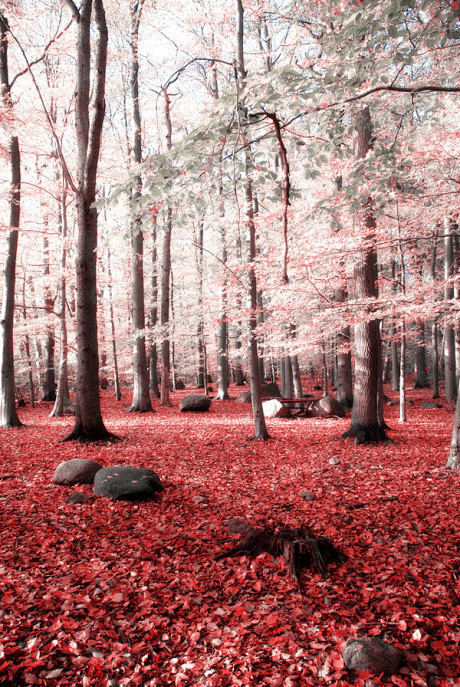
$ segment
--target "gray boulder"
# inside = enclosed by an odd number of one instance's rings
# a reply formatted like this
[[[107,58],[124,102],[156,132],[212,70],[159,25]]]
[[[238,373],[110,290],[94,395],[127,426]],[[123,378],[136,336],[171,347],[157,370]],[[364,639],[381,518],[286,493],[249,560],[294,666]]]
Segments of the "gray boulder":
[[[161,492],[163,487],[157,474],[153,471],[148,469],[122,465],[116,465],[104,468],[98,471],[94,480],[94,494],[103,496],[118,500],[147,500],[154,497],[155,492]]]
[[[53,477],[53,483],[60,485],[69,486],[77,484],[93,484],[96,473],[104,467],[92,459],[73,459],[61,462],[57,467]]]
[[[268,418],[291,418],[292,414],[289,408],[285,406],[277,399],[272,399],[263,402],[262,405],[264,416]]]
[[[397,673],[403,661],[404,657],[403,653],[397,648],[386,642],[379,637],[371,636],[372,637],[355,638],[351,638],[346,641],[343,651],[343,658],[345,666],[348,670],[356,672],[365,671],[389,674],[389,675]]]
[[[306,412],[306,417],[318,417],[322,418],[339,417],[345,417],[345,411],[341,403],[334,397],[328,395],[320,399],[313,402],[311,402],[307,405]]]
[[[204,412],[209,410],[212,401],[210,397],[204,395],[194,394],[188,394],[181,400],[179,404],[179,408],[181,412],[186,412],[190,411],[195,412]]]

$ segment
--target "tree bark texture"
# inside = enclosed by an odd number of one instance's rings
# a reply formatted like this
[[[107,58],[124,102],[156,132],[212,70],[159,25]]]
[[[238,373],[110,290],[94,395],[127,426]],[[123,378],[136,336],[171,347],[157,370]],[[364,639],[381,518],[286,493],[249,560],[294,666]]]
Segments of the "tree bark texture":
[[[353,409],[350,429],[342,436],[354,438],[357,444],[385,439],[386,435],[379,421],[378,399],[379,387],[379,357],[381,353],[379,324],[377,319],[371,319],[371,306],[363,306],[363,321],[355,325],[354,332],[355,358],[355,383],[353,397]],[[355,298],[370,299],[377,297],[376,283],[377,255],[375,245],[375,232],[376,224],[372,211],[370,197],[363,207],[362,225],[365,231],[364,244],[356,263],[354,274]],[[371,136],[371,120],[368,106],[358,112],[355,124],[355,156],[358,161],[365,157],[370,148]]]
[[[141,196],[142,182],[141,176],[137,175],[135,189],[132,194],[131,200],[132,216],[131,235],[132,307],[133,351],[133,392],[132,403],[128,410],[132,412],[147,412],[152,410],[149,389],[149,381],[145,337],[145,305],[144,282],[144,239],[141,219],[138,215],[136,206]],[[130,39],[131,60],[130,67],[130,88],[132,103],[133,137],[131,156],[133,165],[139,165],[142,161],[142,141],[141,118],[139,99],[139,59],[138,50],[139,28],[143,4],[143,0],[131,0],[130,7],[131,34]]]
[[[11,136],[9,142],[10,179],[9,202],[10,215],[9,220],[9,226],[6,231],[6,255],[4,264],[3,283],[3,294],[0,324],[0,427],[10,428],[22,426],[16,411],[15,392],[14,350],[13,341],[14,313],[14,301],[16,277],[16,264],[18,240],[18,231],[20,218],[21,182],[20,153],[19,144],[17,136]],[[11,107],[10,90],[8,71],[8,24],[6,18],[0,10],[0,97],[6,107]]]
[[[101,412],[99,390],[99,368],[97,326],[97,295],[96,280],[97,238],[97,211],[93,206],[96,188],[96,179],[105,108],[105,82],[108,34],[102,0],[83,0],[79,11],[71,0],[65,0],[65,4],[71,7],[74,15],[78,17],[77,58],[77,85],[75,105],[78,167],[75,200],[78,237],[77,242],[76,274],[77,280],[76,320],[77,358],[75,425],[73,430],[65,439],[85,441],[103,440],[111,437],[104,425]],[[94,82],[91,86],[91,19],[93,4],[97,43],[95,53]],[[90,102],[90,85],[94,94]]]
[[[455,404],[457,393],[457,386],[455,360],[455,329],[450,325],[445,325],[444,330],[444,359],[445,381],[445,393],[446,399],[449,404]],[[453,222],[446,218],[444,225],[445,229],[444,234],[444,262],[445,278],[444,297],[445,301],[453,300],[454,292],[452,281],[454,274],[454,245]]]

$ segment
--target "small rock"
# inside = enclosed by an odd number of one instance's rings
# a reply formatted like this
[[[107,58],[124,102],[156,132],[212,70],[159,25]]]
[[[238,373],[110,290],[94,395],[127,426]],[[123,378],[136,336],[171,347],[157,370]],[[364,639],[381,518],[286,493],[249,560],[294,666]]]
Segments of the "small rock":
[[[233,517],[228,520],[227,525],[228,535],[236,534],[247,534],[254,529],[252,527],[246,520],[237,517]]]
[[[371,636],[372,637],[351,638],[346,641],[343,651],[343,658],[345,666],[348,670],[356,672],[367,671],[378,673],[394,674],[398,672],[399,668],[403,662],[403,654],[400,650],[386,642],[379,637]]]
[[[61,462],[55,470],[53,478],[53,483],[58,485],[71,486],[77,484],[93,484],[95,476],[100,469],[104,466],[93,460],[89,459],[78,459],[78,458]]]
[[[337,457],[331,457],[329,460],[329,464],[332,465],[337,465],[341,464],[341,460]]]
[[[207,501],[205,497],[200,495],[195,495],[192,499],[193,502],[199,504],[206,503],[206,501]]]
[[[308,490],[301,493],[301,498],[306,501],[312,501],[316,500],[316,495],[310,491],[309,492]]]
[[[70,504],[82,504],[87,502],[93,498],[89,495],[83,492],[74,492],[68,496],[65,500],[65,503]]]

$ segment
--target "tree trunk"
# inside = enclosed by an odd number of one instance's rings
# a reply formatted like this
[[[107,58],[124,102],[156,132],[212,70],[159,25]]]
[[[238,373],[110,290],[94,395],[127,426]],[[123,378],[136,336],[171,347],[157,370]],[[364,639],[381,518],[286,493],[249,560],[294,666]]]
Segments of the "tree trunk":
[[[77,345],[77,361],[75,423],[73,430],[65,440],[95,441],[112,437],[103,424],[100,403],[98,365],[96,262],[97,240],[97,212],[94,207],[97,169],[100,150],[105,107],[105,80],[107,53],[107,28],[102,0],[94,0],[94,10],[97,40],[94,74],[91,124],[90,114],[91,48],[90,31],[93,0],[83,0],[79,11],[72,0],[63,0],[71,9],[78,22],[77,53],[77,81],[75,111],[78,158],[78,170],[75,200],[76,204],[76,220],[78,236],[76,265],[77,291],[76,333]]]
[[[127,408],[129,412],[147,412],[152,410],[149,389],[149,380],[145,340],[145,307],[144,284],[144,240],[141,219],[138,215],[137,204],[141,196],[142,180],[139,174],[136,178],[136,187],[132,194],[131,201],[131,209],[133,218],[131,227],[132,267],[132,312],[133,340],[133,394],[131,406]],[[142,161],[142,142],[141,119],[139,99],[139,64],[138,45],[140,20],[144,0],[131,0],[130,7],[131,32],[130,39],[131,60],[130,67],[130,85],[133,113],[133,142],[131,152],[133,165],[139,165]]]
[[[244,147],[245,189],[246,232],[247,284],[247,300],[248,366],[251,390],[251,398],[255,433],[254,440],[265,440],[269,438],[262,406],[260,371],[258,357],[256,330],[257,320],[257,286],[254,262],[256,255],[256,232],[254,220],[254,212],[253,193],[251,179],[251,164],[249,146],[244,125],[242,129],[242,136]],[[238,84],[237,90],[244,88],[246,76],[244,61],[243,40],[243,16],[244,12],[242,0],[236,0],[236,11],[237,41],[236,45]],[[247,119],[247,114],[243,107],[240,107],[240,115],[243,125]]]
[[[151,276],[151,298],[150,321],[151,337],[149,350],[150,362],[150,391],[152,398],[160,398],[158,374],[158,356],[156,340],[156,327],[158,319],[158,291],[157,258],[156,233],[157,217],[155,210],[152,217],[152,227],[151,231],[152,251],[151,267],[152,271]]]
[[[353,405],[352,366],[350,343],[351,338],[350,327],[348,325],[340,327],[336,338],[337,342],[336,367],[336,382],[337,398],[342,404],[346,410],[350,410]],[[334,290],[334,301],[340,303],[346,302],[348,296],[346,288],[342,286]]]
[[[107,246],[107,261],[108,279],[109,301],[109,311],[111,335],[112,353],[114,385],[114,394],[117,401],[120,401],[122,397],[120,386],[118,366],[118,357],[116,343],[115,325],[113,303],[112,271],[111,270],[111,258],[109,249]]]
[[[415,350],[415,358],[414,381],[414,388],[427,388],[426,360],[425,349],[425,327],[424,323],[420,323],[416,326],[417,330],[417,338]]]
[[[54,402],[56,398],[55,359],[55,337],[54,326],[50,320],[53,317],[54,303],[49,282],[50,271],[49,252],[49,241],[45,235],[43,245],[45,288],[44,306],[48,321],[46,327],[44,352],[45,350],[45,358],[43,384],[43,401]]]
[[[431,326],[432,359],[432,398],[436,399],[440,397],[439,388],[439,360],[438,337],[438,330],[436,317],[435,317]],[[431,262],[431,278],[433,283],[434,297],[436,300],[436,262],[437,254],[438,232],[436,231],[433,238],[433,244]]]
[[[379,421],[378,403],[379,381],[379,357],[381,352],[379,324],[377,319],[366,319],[354,326],[355,362],[355,385],[353,397],[353,409],[350,429],[342,436],[354,438],[356,444],[382,440],[387,437]],[[377,297],[376,281],[377,255],[375,245],[375,234],[376,224],[372,211],[370,197],[363,208],[363,224],[367,234],[365,238],[365,247],[361,248],[354,274],[356,298],[368,299]],[[365,157],[370,147],[371,135],[371,122],[369,108],[366,107],[359,112],[355,126],[355,156],[358,160]],[[372,312],[367,309],[366,318],[370,318]]]
[[[58,312],[59,322],[60,342],[59,365],[56,399],[52,410],[50,414],[51,417],[61,417],[69,407],[70,403],[68,379],[68,364],[67,353],[68,343],[66,313],[66,278],[65,274],[67,259],[67,247],[66,247],[67,223],[66,194],[64,189],[61,197],[60,220],[61,248],[61,255],[60,262],[61,272],[58,289],[59,313]]]
[[[6,256],[4,266],[2,309],[0,323],[0,427],[10,428],[22,426],[16,411],[15,394],[14,350],[13,341],[15,284],[16,278],[16,263],[18,240],[18,230],[20,218],[21,182],[20,155],[18,137],[11,135],[9,143],[10,177],[9,206],[10,211],[9,228],[6,232]],[[0,96],[5,107],[11,107],[10,90],[8,71],[8,24],[6,18],[0,10]]]
[[[449,404],[454,404],[456,400],[457,388],[455,362],[455,329],[450,325],[444,326],[444,355],[445,377],[445,393],[446,399]],[[445,221],[444,246],[445,250],[444,261],[445,274],[444,299],[448,301],[453,299],[454,293],[452,279],[454,276],[454,246],[453,223],[447,219]]]
[[[460,470],[460,392],[457,396],[456,406],[450,451],[447,464],[448,467],[454,470]]]

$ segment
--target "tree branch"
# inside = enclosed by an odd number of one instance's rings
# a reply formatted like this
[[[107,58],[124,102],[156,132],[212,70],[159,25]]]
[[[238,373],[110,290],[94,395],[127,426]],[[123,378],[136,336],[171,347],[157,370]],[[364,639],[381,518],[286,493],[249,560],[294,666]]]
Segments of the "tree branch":
[[[74,19],[78,22],[80,21],[80,13],[77,7],[73,1],[74,0],[61,0],[61,2],[69,8],[72,14]]]

